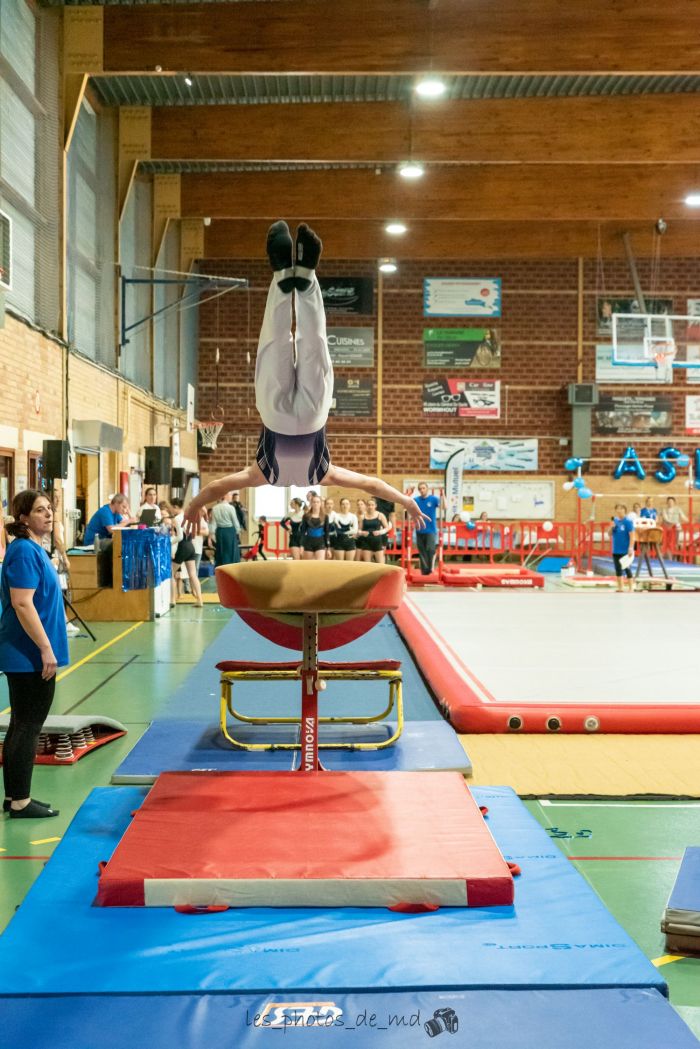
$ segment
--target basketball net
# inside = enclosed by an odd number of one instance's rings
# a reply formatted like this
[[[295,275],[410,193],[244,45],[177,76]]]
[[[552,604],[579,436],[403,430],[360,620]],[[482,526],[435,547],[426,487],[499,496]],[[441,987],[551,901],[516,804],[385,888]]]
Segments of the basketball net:
[[[223,422],[218,422],[211,420],[207,422],[194,422],[194,428],[198,431],[200,444],[202,449],[216,450],[217,446],[217,439],[223,428]]]

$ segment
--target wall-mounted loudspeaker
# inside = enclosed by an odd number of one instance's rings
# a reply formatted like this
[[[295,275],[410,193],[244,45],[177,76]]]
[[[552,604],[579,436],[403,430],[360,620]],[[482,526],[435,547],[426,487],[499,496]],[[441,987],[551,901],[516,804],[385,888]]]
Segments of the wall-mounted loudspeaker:
[[[43,465],[43,475],[46,480],[63,479],[68,478],[68,461],[70,449],[69,442],[64,440],[44,440],[42,453]]]
[[[571,383],[568,387],[568,403],[573,406],[578,407],[590,407],[598,404],[599,400],[598,389],[595,383]]]
[[[171,448],[167,446],[145,446],[145,483],[153,485],[170,484],[171,474]]]
[[[174,467],[171,472],[171,487],[175,489],[184,489],[186,485],[186,472],[185,468],[179,467]]]

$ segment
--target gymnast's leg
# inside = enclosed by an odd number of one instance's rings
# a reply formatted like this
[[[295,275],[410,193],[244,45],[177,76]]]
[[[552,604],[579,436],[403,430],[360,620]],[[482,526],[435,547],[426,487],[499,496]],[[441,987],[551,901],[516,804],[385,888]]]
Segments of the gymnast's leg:
[[[322,244],[317,235],[303,223],[297,230],[295,271],[297,288],[295,301],[296,315],[296,413],[299,427],[297,433],[311,433],[325,427],[331,405],[333,393],[333,368],[328,347],[324,304],[315,271],[321,254]]]
[[[269,429],[281,433],[299,432],[294,429],[294,406],[296,381],[294,340],[292,334],[292,294],[294,278],[292,265],[293,243],[286,222],[277,222],[271,226],[268,233],[267,250],[274,273],[268,294],[258,345],[255,376],[256,407],[264,425]]]

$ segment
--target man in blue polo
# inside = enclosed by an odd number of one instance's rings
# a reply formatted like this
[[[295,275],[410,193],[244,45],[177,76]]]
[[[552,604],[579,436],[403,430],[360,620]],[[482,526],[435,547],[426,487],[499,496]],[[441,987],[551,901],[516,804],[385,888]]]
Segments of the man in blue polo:
[[[623,504],[616,504],[610,531],[612,542],[612,554],[617,580],[617,588],[619,592],[624,589],[623,572],[627,580],[629,590],[634,591],[634,581],[630,565],[634,553],[635,533],[635,526],[633,522],[627,515],[627,507]]]
[[[426,482],[420,482],[418,486],[418,495],[415,500],[422,513],[428,518],[427,522],[416,528],[416,538],[419,557],[421,574],[426,576],[431,574],[433,570],[438,531],[437,524],[437,516],[440,505],[440,499],[436,496],[428,493],[428,486]]]
[[[129,503],[125,495],[119,493],[114,495],[109,503],[102,506],[90,519],[86,527],[83,542],[84,547],[93,545],[96,537],[105,540],[110,539],[115,528],[122,527],[124,523],[123,516]]]

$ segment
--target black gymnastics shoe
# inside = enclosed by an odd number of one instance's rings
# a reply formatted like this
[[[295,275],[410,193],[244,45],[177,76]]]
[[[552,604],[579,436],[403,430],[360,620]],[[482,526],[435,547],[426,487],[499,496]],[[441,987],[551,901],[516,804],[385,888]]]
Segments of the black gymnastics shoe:
[[[59,816],[59,811],[37,801],[32,799],[25,807],[19,810],[10,809],[9,813],[10,819],[25,819],[23,818],[36,819],[54,817]]]
[[[268,231],[266,247],[268,256],[271,266],[277,277],[277,282],[283,292],[291,292],[295,286],[295,281],[293,263],[293,243],[287,222],[280,220],[271,225]]]
[[[298,291],[306,291],[311,285],[314,272],[318,264],[322,251],[322,241],[308,225],[302,224],[297,228],[296,237],[295,268],[295,286]]]
[[[11,803],[10,799],[5,799],[3,802],[3,812],[9,812],[11,809]],[[37,800],[37,804],[47,808],[51,807],[49,803],[42,802]]]

